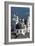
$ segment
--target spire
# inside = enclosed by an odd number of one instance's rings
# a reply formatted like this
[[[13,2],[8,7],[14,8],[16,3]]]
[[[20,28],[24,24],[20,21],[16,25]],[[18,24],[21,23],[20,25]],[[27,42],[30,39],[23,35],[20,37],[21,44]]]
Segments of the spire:
[[[17,16],[15,14],[14,12],[14,16]]]

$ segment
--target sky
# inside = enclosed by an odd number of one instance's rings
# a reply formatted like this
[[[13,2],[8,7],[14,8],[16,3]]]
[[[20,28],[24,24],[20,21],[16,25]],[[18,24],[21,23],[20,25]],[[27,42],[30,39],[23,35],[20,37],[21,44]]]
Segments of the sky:
[[[26,7],[11,7],[11,16],[15,14],[17,16],[19,16],[19,18],[24,18],[26,20],[28,18],[30,11],[30,9]]]

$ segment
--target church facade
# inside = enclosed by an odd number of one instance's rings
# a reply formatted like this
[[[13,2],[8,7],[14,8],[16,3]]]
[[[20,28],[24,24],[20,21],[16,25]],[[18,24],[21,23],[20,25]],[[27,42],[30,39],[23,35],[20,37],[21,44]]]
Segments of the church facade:
[[[12,21],[13,21],[12,26],[14,30],[14,33],[16,33],[18,35],[18,34],[22,34],[25,35],[26,32],[30,32],[28,31],[30,28],[29,28],[30,24],[29,21],[27,21],[27,25],[24,23],[24,18],[23,19],[19,19],[19,17],[14,14],[13,18],[12,18]],[[28,20],[29,20],[29,17]],[[13,24],[13,23],[15,23]],[[28,26],[28,27],[27,27]]]

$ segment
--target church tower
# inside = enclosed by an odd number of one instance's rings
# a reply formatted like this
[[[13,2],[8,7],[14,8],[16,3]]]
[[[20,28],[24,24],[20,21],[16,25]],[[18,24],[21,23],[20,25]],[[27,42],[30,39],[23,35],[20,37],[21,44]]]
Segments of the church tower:
[[[28,28],[28,33],[30,30],[30,16],[28,16],[27,24]]]

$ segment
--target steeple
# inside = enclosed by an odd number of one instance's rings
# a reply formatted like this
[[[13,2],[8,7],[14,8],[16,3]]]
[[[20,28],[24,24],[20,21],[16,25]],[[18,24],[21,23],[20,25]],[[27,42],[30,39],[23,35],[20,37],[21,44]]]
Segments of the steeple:
[[[17,16],[15,14],[14,12],[14,16]]]

